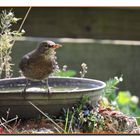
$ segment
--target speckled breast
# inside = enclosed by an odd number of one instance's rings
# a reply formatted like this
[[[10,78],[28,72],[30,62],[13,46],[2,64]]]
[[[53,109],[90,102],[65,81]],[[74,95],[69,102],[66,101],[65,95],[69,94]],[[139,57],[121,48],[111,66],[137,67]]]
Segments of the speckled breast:
[[[23,70],[23,75],[29,79],[34,80],[42,80],[49,76],[53,71],[54,70],[53,61],[52,59],[46,59],[45,57],[43,58],[41,57],[37,59],[33,62],[31,62],[29,66],[25,68],[24,72]]]

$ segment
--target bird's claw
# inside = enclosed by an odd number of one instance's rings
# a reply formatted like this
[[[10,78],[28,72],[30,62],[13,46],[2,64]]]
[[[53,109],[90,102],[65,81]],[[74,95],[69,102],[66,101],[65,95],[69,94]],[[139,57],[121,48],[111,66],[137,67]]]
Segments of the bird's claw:
[[[22,90],[21,92],[21,96],[25,99],[26,95],[26,90]]]
[[[52,93],[50,87],[48,87],[48,94],[51,95]]]
[[[26,79],[26,83],[24,88],[21,93],[21,96],[25,97],[23,98],[25,99],[27,91],[26,93],[26,91],[29,81],[30,80]]]

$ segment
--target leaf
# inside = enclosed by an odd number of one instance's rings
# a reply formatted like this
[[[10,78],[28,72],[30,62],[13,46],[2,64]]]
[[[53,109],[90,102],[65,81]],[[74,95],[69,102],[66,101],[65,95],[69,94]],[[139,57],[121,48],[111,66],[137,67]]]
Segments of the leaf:
[[[117,100],[119,104],[123,105],[128,104],[129,104],[130,100],[131,100],[131,96],[130,92],[126,91],[120,91],[118,94]]]
[[[116,91],[117,87],[116,88],[117,84],[118,84],[123,81],[122,75],[120,78],[116,77],[110,79],[106,82],[106,86],[104,90],[104,96],[108,98],[110,100],[114,100],[116,97],[116,93],[115,95]]]
[[[73,70],[68,70],[66,71],[61,71],[54,74],[56,76],[68,77],[72,77],[76,75],[76,72]]]

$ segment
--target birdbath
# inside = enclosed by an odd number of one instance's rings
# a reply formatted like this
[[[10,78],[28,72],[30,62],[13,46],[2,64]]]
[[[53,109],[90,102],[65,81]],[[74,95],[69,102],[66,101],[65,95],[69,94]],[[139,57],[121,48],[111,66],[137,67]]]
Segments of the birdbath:
[[[9,116],[14,118],[16,114],[17,115],[21,118],[28,118],[39,117],[39,112],[28,102],[30,101],[43,111],[45,113],[47,113],[55,115],[59,115],[59,112],[60,114],[62,108],[69,108],[73,106],[84,96],[88,96],[92,105],[95,105],[98,100],[102,94],[103,90],[104,89],[106,85],[104,82],[97,80],[84,78],[68,77],[50,77],[49,80],[49,84],[51,88],[51,94],[48,94],[47,89],[45,89],[45,84],[47,83],[40,81],[30,81],[29,85],[26,92],[26,97],[22,96],[22,92],[26,82],[26,79],[23,77],[18,77],[14,78],[6,79],[1,79],[0,82],[0,117],[1,117],[6,115],[6,111],[10,108],[10,112]]]

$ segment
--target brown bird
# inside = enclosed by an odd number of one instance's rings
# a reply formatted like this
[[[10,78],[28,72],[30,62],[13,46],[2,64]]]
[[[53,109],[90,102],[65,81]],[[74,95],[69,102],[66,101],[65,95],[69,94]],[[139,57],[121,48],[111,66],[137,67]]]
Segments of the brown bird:
[[[26,89],[28,85],[28,80],[38,81],[41,80],[45,80],[43,79],[47,78],[46,82],[48,89],[48,93],[50,93],[48,82],[48,76],[55,70],[57,62],[56,63],[56,58],[55,53],[56,55],[55,49],[58,48],[62,47],[62,45],[56,44],[54,42],[50,41],[42,41],[37,48],[30,52],[24,55],[21,60],[19,64],[19,67],[23,74],[27,79],[27,81],[25,87],[23,91],[23,93],[26,93]]]

